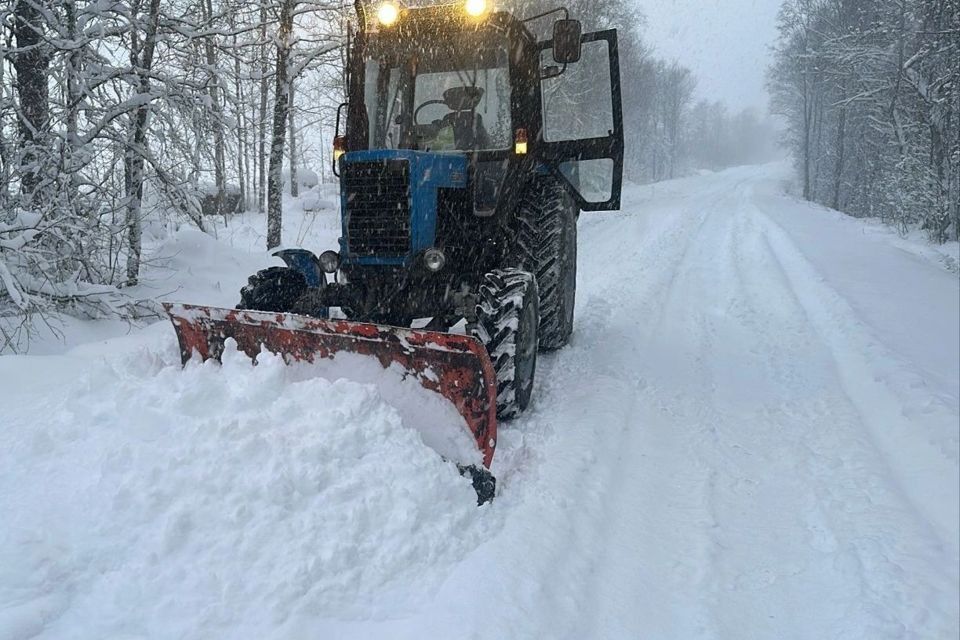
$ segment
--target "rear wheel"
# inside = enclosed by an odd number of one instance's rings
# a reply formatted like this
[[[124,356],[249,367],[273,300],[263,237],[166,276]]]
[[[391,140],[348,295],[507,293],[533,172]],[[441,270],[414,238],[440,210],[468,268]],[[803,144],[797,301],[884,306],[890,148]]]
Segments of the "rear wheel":
[[[518,214],[517,265],[535,274],[538,286],[540,302],[539,349],[543,351],[558,349],[566,345],[573,330],[576,284],[577,240],[577,212],[576,205],[563,185],[554,177],[542,177],[534,181],[523,198]]]
[[[479,301],[477,307],[477,322],[469,328],[471,333],[485,345],[495,368],[497,379],[497,414],[499,418],[507,419],[515,417],[528,407],[532,395],[536,366],[538,344],[539,302],[536,279],[531,273],[517,269],[501,269],[486,274],[479,288]]]
[[[241,299],[236,308],[240,309],[277,312],[291,312],[300,298],[307,292],[308,288],[305,278],[299,271],[286,267],[272,267],[260,271],[248,279],[248,284],[241,289],[240,293]]]

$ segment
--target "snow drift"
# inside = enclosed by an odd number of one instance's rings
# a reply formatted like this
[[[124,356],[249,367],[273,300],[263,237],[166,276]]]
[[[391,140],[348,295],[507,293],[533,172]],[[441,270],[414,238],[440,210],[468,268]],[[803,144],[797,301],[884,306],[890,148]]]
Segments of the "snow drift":
[[[427,424],[460,419],[455,410],[433,394],[390,373],[349,362],[346,369],[376,385],[322,377],[324,366],[285,366],[280,359],[263,353],[257,367],[237,351],[225,354],[224,363],[189,364],[182,371],[169,332],[163,350],[141,349],[82,368],[72,358],[18,359],[20,374],[37,379],[69,373],[75,376],[55,403],[25,404],[12,409],[12,427],[0,430],[0,522],[0,638],[227,637],[242,629],[245,637],[261,637],[293,615],[348,617],[373,610],[387,614],[404,599],[404,584],[426,569],[455,562],[485,537],[484,509],[478,509],[472,486],[434,452],[407,420]],[[380,394],[406,398],[394,408]]]

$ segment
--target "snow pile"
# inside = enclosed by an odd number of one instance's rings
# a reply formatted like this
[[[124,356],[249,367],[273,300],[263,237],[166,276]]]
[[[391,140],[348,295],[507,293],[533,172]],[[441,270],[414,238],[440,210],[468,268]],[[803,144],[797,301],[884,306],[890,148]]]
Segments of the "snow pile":
[[[182,228],[150,249],[148,263],[156,266],[143,276],[139,288],[143,293],[160,299],[232,307],[239,301],[239,290],[247,281],[247,277],[261,269],[276,265],[282,265],[282,261],[267,254],[234,249],[220,239],[192,228]],[[238,228],[246,229],[245,225],[238,221]]]
[[[411,606],[408,583],[442,581],[445,571],[485,539],[492,521],[487,508],[478,509],[471,484],[430,449],[373,385],[317,377],[323,367],[286,367],[278,358],[263,354],[257,367],[236,351],[226,354],[223,365],[191,363],[182,371],[169,339],[164,350],[141,350],[87,367],[53,405],[11,407],[6,415],[12,418],[0,432],[0,623],[0,638],[263,637],[281,630],[287,620],[398,615]],[[431,393],[380,369],[381,386],[411,398],[405,414],[426,417],[438,401]],[[82,360],[60,357],[19,361],[35,380],[50,366],[52,380]],[[436,422],[450,419],[440,410]]]

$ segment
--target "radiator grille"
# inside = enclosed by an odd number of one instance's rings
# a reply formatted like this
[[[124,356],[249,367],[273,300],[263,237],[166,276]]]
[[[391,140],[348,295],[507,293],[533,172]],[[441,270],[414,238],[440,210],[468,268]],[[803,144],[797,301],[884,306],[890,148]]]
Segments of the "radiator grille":
[[[408,254],[411,246],[409,162],[405,160],[345,163],[343,173],[346,194],[347,240],[350,254],[356,256],[396,257]]]

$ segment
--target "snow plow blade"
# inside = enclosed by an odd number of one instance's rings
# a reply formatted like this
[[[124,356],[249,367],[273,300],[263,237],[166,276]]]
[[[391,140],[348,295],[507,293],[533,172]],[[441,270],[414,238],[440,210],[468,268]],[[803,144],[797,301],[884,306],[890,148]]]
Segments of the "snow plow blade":
[[[233,338],[241,351],[254,359],[263,348],[281,356],[289,363],[301,361],[312,362],[321,358],[333,358],[337,352],[356,353],[376,357],[384,368],[397,364],[419,381],[422,386],[443,396],[457,408],[483,457],[483,465],[488,469],[493,459],[497,435],[496,410],[496,378],[493,365],[484,347],[474,338],[464,335],[401,328],[341,320],[324,320],[292,314],[217,308],[173,303],[163,303],[176,331],[184,364],[196,353],[203,359],[220,359],[227,338]],[[462,471],[470,473],[477,488],[479,470],[462,467]],[[483,471],[489,482],[493,477]]]

